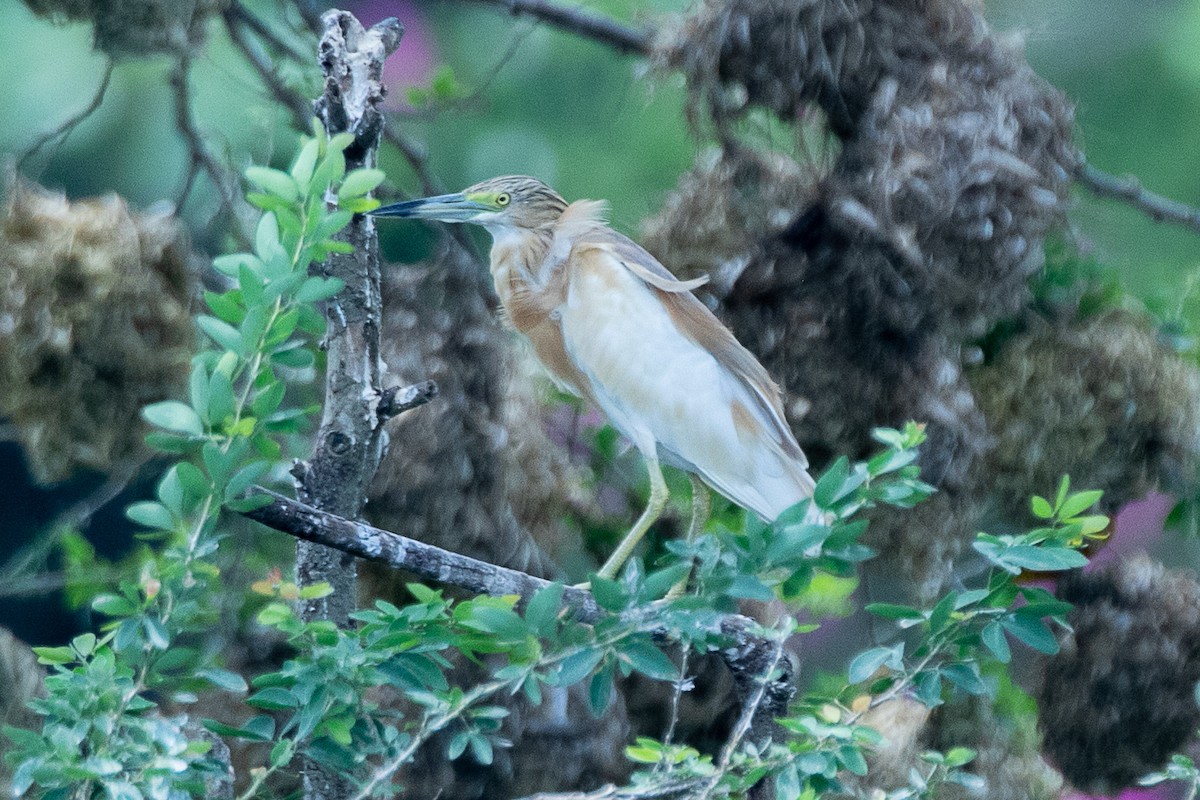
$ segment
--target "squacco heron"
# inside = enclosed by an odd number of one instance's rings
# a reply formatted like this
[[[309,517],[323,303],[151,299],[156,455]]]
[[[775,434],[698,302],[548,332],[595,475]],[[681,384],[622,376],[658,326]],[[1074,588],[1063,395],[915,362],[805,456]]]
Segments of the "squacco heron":
[[[691,537],[705,524],[709,495],[700,481],[768,521],[814,493],[806,459],[785,420],[780,391],[759,362],[690,291],[708,280],[679,281],[639,244],[606,226],[604,202],[582,200],[570,203],[543,182],[530,177],[510,176],[484,181],[458,193],[386,205],[372,215],[479,224],[491,233],[490,271],[510,325],[529,340],[538,359],[562,388],[595,404],[638,449],[647,463],[651,490],[647,507],[598,574],[612,579],[649,528],[661,516],[669,495],[660,465],[661,461],[689,472],[693,487]],[[822,515],[810,506],[809,520],[820,523]]]

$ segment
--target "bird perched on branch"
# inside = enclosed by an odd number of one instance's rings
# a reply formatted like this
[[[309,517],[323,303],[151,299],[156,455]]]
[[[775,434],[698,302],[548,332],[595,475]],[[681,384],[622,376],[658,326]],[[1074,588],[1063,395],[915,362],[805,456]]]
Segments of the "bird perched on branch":
[[[606,225],[604,202],[582,200],[568,204],[556,191],[534,177],[510,176],[484,181],[461,192],[388,205],[371,212],[375,217],[400,217],[482,225],[493,237],[489,268],[510,324],[529,340],[537,357],[561,387],[596,404],[645,457],[652,489],[646,509],[598,574],[612,578],[665,507],[669,495],[659,462],[683,468],[693,478],[692,537],[707,520],[709,495],[700,481],[768,521],[813,494],[814,483],[807,462],[784,417],[780,391],[759,362],[690,291],[708,280],[679,281],[641,246]],[[810,505],[809,520],[820,523],[823,517]]]

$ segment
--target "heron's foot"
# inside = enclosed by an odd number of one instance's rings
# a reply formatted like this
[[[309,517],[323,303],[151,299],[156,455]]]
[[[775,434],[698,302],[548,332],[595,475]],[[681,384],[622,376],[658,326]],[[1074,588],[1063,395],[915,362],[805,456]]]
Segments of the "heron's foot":
[[[693,541],[702,531],[711,513],[711,495],[707,486],[693,473],[689,473],[689,478],[691,482],[692,495],[691,518],[686,538],[688,542]],[[687,577],[683,578],[670,589],[665,596],[664,600],[674,600],[686,593],[688,583],[691,577],[689,572]]]

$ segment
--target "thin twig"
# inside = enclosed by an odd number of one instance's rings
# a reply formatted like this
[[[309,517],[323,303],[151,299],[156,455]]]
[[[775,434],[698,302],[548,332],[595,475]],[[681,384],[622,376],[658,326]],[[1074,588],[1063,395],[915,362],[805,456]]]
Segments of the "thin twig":
[[[1131,175],[1116,177],[1085,162],[1076,170],[1076,180],[1097,196],[1119,200],[1139,210],[1157,222],[1171,222],[1200,234],[1200,209],[1193,207],[1146,190],[1138,179]]]
[[[506,9],[513,15],[525,15],[570,32],[608,45],[624,54],[651,55],[653,34],[648,30],[635,28],[608,18],[553,3],[546,0],[463,0],[461,1],[494,6]]]
[[[425,381],[417,384],[405,387],[395,387],[384,390],[376,410],[377,417],[382,421],[389,419],[399,414],[419,407],[429,402],[437,396],[439,392],[437,385],[432,381]]]
[[[442,193],[443,187],[429,169],[427,154],[423,148],[408,139],[396,130],[394,126],[388,125],[384,131],[384,137],[386,141],[397,149],[409,164],[421,184],[422,192],[426,195],[434,195]]]
[[[670,711],[670,720],[662,740],[663,744],[668,747],[672,744],[679,717],[679,705],[685,684],[691,686],[692,680],[688,675],[688,671],[690,656],[690,649],[685,642],[682,646],[682,651],[680,667],[680,677],[675,682],[673,690]],[[655,768],[660,771],[666,768],[667,764],[665,757]]]
[[[311,57],[310,52],[300,50],[296,45],[287,41],[256,16],[237,0],[233,0],[224,13],[228,23],[229,18],[250,29],[261,39],[266,42],[278,52],[297,62],[307,64]]]
[[[197,170],[202,168],[216,187],[221,203],[219,212],[227,213],[239,238],[246,243],[252,241],[249,232],[242,227],[242,221],[237,212],[237,200],[239,196],[236,183],[227,171],[210,152],[193,118],[190,76],[191,62],[191,53],[185,48],[180,51],[170,77],[175,105],[176,127],[186,144],[189,155],[189,166],[184,188],[177,205],[182,206],[191,192]]]
[[[17,162],[17,169],[21,168],[27,160],[37,153],[42,147],[51,141],[56,140],[64,141],[75,128],[94,113],[103,102],[110,84],[114,68],[114,61],[109,58],[101,82],[88,105],[80,112],[69,118],[56,128],[40,136],[21,156]]]
[[[775,643],[770,661],[765,665],[760,675],[756,676],[756,688],[749,700],[743,706],[742,711],[718,759],[716,773],[710,777],[707,785],[700,796],[700,800],[708,798],[731,767],[733,757],[745,737],[755,728],[760,709],[772,686],[775,682],[774,674],[782,662],[786,637],[780,635]]]
[[[297,130],[306,131],[313,116],[311,104],[300,92],[294,90],[281,80],[276,69],[267,56],[258,49],[247,33],[247,28],[262,36],[261,31],[248,21],[252,19],[259,25],[263,24],[235,3],[223,12],[223,21],[231,40],[255,71],[275,99],[288,110],[292,117],[292,124]],[[293,58],[292,53],[289,49],[285,54]]]
[[[137,473],[140,465],[133,465],[121,469],[95,489],[60,513],[44,527],[31,544],[10,557],[0,570],[0,584],[9,585],[34,565],[43,564],[67,532],[76,531],[86,526],[93,516],[123,492]]]

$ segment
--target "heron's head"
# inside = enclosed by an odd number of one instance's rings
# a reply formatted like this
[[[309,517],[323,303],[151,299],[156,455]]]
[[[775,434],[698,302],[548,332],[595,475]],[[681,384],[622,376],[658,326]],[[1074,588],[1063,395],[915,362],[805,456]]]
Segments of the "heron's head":
[[[506,176],[491,179],[474,185],[458,193],[414,200],[383,206],[370,213],[378,217],[396,217],[479,224],[490,229],[505,228],[536,228],[556,222],[567,206],[566,200],[539,179],[525,176]]]

